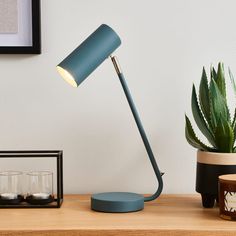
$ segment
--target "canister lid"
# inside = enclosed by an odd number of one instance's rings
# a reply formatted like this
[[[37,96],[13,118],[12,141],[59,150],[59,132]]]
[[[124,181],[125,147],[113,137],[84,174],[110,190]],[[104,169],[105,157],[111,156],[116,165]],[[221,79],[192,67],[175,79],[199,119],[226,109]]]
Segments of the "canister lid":
[[[223,175],[219,176],[220,183],[221,182],[235,182],[236,184],[236,174],[225,174],[227,175]]]

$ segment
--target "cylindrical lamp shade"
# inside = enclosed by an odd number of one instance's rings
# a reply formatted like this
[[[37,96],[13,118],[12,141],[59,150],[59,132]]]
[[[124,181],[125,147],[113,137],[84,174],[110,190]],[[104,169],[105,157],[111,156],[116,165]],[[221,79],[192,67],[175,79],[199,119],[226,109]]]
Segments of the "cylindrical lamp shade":
[[[121,42],[120,38],[113,29],[103,23],[99,28],[95,31],[80,45],[69,55],[57,66],[57,69],[63,78],[73,86],[76,87],[87,77],[107,58],[120,46]]]

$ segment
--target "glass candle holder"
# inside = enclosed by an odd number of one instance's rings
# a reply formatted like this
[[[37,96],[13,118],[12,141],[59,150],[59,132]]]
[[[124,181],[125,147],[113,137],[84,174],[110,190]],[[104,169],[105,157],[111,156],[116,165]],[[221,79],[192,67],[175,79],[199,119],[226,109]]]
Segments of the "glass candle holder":
[[[228,175],[223,175],[219,176],[219,203],[220,213],[220,217],[227,220],[236,220],[236,174],[226,174]]]
[[[3,171],[5,172],[0,172],[0,204],[5,205],[12,205],[19,204],[24,198],[22,192],[22,181],[23,173],[19,171]]]
[[[26,200],[28,203],[36,205],[42,205],[51,203],[54,199],[53,190],[53,173],[49,171],[31,171],[33,172],[29,172],[25,175],[27,176],[28,188]]]

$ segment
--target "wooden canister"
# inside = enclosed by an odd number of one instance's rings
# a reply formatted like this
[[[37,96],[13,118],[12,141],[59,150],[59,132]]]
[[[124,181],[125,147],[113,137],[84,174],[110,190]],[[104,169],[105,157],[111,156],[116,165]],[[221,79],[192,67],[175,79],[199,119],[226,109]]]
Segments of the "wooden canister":
[[[230,174],[226,175],[223,175],[219,176],[219,201],[220,217],[227,220],[236,220],[236,174]]]

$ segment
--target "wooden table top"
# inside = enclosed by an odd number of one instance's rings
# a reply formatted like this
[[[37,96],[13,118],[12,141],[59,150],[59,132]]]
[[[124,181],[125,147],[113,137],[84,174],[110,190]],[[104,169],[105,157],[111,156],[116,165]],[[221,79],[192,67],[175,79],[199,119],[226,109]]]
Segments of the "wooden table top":
[[[236,222],[223,220],[219,216],[218,208],[208,209],[202,209],[199,195],[164,195],[152,202],[145,203],[145,208],[143,211],[131,213],[103,213],[95,212],[90,210],[90,202],[89,195],[67,195],[61,208],[57,209],[0,209],[0,235],[40,236],[38,235],[68,236],[83,235],[92,236],[96,235],[101,236],[110,235],[139,236],[143,235],[174,236],[201,236],[205,235],[218,236],[227,236],[236,235]]]

